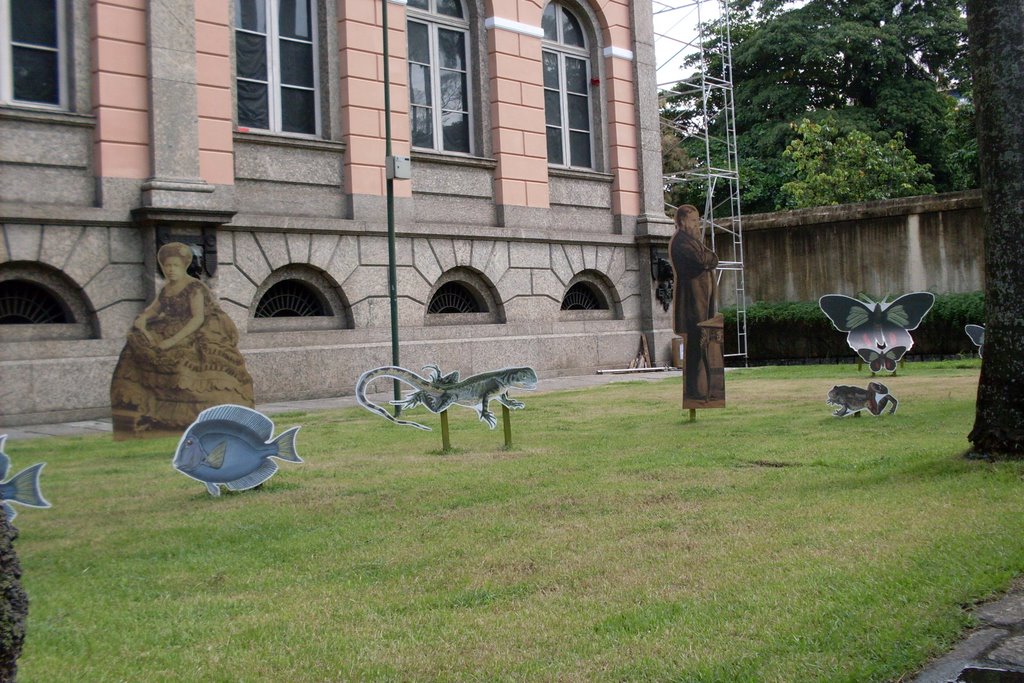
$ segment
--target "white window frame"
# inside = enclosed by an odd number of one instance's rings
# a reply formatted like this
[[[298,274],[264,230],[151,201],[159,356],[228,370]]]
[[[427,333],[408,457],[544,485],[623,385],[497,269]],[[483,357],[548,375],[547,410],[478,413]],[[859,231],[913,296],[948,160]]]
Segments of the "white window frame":
[[[557,41],[553,42],[547,39],[542,39],[542,53],[554,54],[558,59],[559,97],[561,120],[562,155],[563,163],[559,164],[548,161],[549,166],[560,168],[584,168],[590,170],[595,170],[596,156],[595,116],[594,112],[595,98],[589,88],[586,93],[588,109],[588,131],[590,156],[588,166],[572,165],[570,141],[572,131],[583,132],[569,127],[568,95],[565,60],[569,57],[584,61],[586,72],[585,80],[588,85],[592,82],[593,65],[590,44],[587,34],[588,23],[580,15],[559,2],[551,2],[557,13],[566,12],[575,18],[581,29],[584,45],[580,47],[568,45],[563,42],[561,18],[556,16]],[[545,130],[551,126],[545,122]]]
[[[475,110],[473,99],[474,92],[472,64],[470,59],[472,47],[467,5],[462,0],[458,0],[466,18],[460,19],[436,13],[436,0],[429,0],[430,11],[421,10],[410,6],[406,7],[407,23],[414,22],[427,26],[430,55],[431,103],[434,147],[422,147],[414,146],[413,149],[426,150],[447,154],[472,156],[475,148]],[[465,51],[463,58],[466,66],[465,79],[465,91],[468,120],[468,152],[443,149],[443,127],[440,90],[441,61],[438,46],[438,28],[462,33],[465,37],[464,43]],[[412,110],[414,106],[410,100],[409,104],[410,126],[410,141],[412,136]]]
[[[255,128],[237,123],[240,130],[268,131],[276,134],[314,138],[319,138],[322,130],[321,117],[321,101],[318,18],[318,0],[309,0],[311,43],[312,47],[313,87],[308,88],[301,86],[288,85],[289,88],[308,90],[314,92],[314,133],[306,133],[283,130],[280,59],[279,41],[283,40],[306,44],[306,41],[280,36],[278,0],[256,0],[263,3],[266,20],[266,33],[263,34],[239,27],[236,20],[233,26],[232,40],[234,49],[234,33],[240,32],[263,37],[267,48],[267,82],[238,76],[236,65],[234,76],[235,83],[240,80],[266,85],[268,92],[268,128]],[[236,84],[235,105],[235,116],[237,121],[237,86]],[[240,11],[237,1],[234,8],[236,13]]]
[[[25,45],[33,49],[57,52],[57,61],[58,103],[45,103],[14,99],[13,49],[17,44],[12,40],[10,0],[0,0],[0,104],[51,110],[66,110],[68,98],[67,70],[66,4],[65,0],[56,0],[57,20],[57,48],[52,48],[35,45]]]

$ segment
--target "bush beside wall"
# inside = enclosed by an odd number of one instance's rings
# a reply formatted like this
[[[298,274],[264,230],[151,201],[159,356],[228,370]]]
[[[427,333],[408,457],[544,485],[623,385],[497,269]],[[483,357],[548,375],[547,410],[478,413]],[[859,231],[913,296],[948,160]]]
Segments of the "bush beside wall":
[[[747,308],[748,361],[754,363],[789,362],[805,360],[827,362],[855,361],[856,356],[846,343],[846,334],[837,330],[821,310],[817,301],[804,302],[757,302]],[[966,323],[984,324],[984,298],[981,292],[936,295],[935,303],[918,328],[912,332],[914,344],[907,357],[973,355],[978,351],[963,330]],[[736,309],[724,309],[726,332],[726,353],[736,353]]]

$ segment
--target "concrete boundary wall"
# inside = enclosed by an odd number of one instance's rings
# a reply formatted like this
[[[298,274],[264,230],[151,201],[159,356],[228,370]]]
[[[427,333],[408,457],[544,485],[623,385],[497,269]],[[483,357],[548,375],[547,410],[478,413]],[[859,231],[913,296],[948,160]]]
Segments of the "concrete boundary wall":
[[[824,294],[840,293],[852,296],[860,292],[879,297],[921,290],[937,293],[974,292],[984,288],[983,219],[980,191],[971,191],[745,216],[743,220],[746,282],[749,302],[812,301]]]

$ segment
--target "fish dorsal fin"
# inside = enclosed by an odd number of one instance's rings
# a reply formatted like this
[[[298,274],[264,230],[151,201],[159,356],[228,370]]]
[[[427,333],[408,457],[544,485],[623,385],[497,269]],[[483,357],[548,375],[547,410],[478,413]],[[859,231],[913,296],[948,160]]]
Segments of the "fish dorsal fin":
[[[226,404],[206,409],[196,418],[196,424],[209,421],[231,421],[242,425],[252,430],[265,442],[269,440],[273,432],[274,424],[269,418],[253,409],[242,406],[230,404]]]
[[[277,465],[273,460],[266,459],[256,470],[245,476],[233,481],[225,483],[228,489],[234,491],[246,490],[255,487],[269,479],[278,469]]]
[[[223,466],[227,447],[227,441],[223,441],[210,452],[205,459],[205,464],[214,469],[219,469]]]

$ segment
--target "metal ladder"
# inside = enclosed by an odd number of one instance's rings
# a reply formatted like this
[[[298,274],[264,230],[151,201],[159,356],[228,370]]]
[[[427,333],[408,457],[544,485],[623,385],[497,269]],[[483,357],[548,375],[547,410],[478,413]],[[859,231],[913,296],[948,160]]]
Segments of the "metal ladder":
[[[728,0],[652,0],[655,19],[655,45],[657,54],[669,54],[673,60],[683,53],[698,55],[702,67],[686,78],[658,80],[659,96],[668,93],[685,96],[697,107],[688,111],[694,115],[687,127],[680,121],[663,120],[663,124],[671,127],[685,140],[697,139],[703,142],[703,153],[693,168],[664,176],[665,188],[680,184],[695,183],[704,189],[702,230],[719,259],[717,274],[720,304],[736,306],[736,349],[725,356],[742,358],[746,364],[748,343],[738,155],[732,75],[731,43]],[[711,55],[708,44],[710,38],[717,38],[719,50]],[[715,18],[710,14],[719,7],[722,12]],[[659,33],[659,26],[668,27]]]

